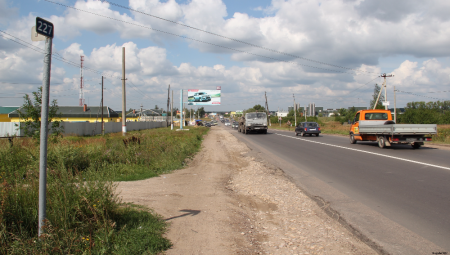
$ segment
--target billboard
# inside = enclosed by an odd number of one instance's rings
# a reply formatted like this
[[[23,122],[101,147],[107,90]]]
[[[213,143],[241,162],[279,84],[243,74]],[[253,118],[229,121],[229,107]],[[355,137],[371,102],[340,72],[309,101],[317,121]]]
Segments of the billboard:
[[[193,89],[189,89],[188,92],[188,105],[220,105],[221,103],[221,90],[205,90]]]

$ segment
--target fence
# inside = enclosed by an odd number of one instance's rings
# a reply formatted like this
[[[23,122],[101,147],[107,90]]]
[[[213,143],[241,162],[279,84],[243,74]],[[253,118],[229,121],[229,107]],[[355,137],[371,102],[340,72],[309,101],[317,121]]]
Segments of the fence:
[[[77,135],[83,136],[88,135],[96,135],[101,134],[101,123],[77,122],[64,122],[61,124],[64,128],[64,134]],[[131,131],[149,129],[165,127],[167,126],[166,122],[127,122],[127,132]],[[0,137],[12,136],[14,135],[19,136],[23,136],[23,130],[17,130],[16,124],[21,124],[17,122],[0,122]],[[108,122],[104,123],[105,133],[111,133],[122,132],[122,123],[116,122]]]

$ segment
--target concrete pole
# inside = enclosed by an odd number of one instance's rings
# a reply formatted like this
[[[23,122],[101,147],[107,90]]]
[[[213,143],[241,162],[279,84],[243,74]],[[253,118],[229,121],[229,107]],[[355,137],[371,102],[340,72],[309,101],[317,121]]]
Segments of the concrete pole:
[[[172,90],[171,105],[171,130],[173,130],[173,98],[174,100],[173,94],[173,90]]]
[[[41,236],[44,232],[44,228],[46,216],[46,182],[47,176],[46,172],[47,162],[47,149],[48,127],[49,101],[49,95],[51,68],[52,40],[52,38],[48,37],[46,39],[45,48],[44,65],[43,72],[42,91],[41,114],[40,142],[40,151],[39,174],[39,196],[38,219],[38,236]]]
[[[102,97],[101,101],[102,113],[101,123],[102,127],[102,135],[104,135],[104,121],[103,116],[104,112],[103,109],[104,105],[103,98],[104,80],[104,78],[102,75]]]
[[[386,77],[384,77],[384,82],[385,96],[385,110],[389,109],[388,108],[387,101],[387,92],[386,81]]]
[[[297,106],[295,102],[295,97],[293,94],[294,100],[294,112],[295,124],[295,128],[297,126],[296,117],[297,110]]]
[[[123,136],[125,136],[127,131],[126,128],[126,99],[125,80],[125,47],[122,47],[122,130]]]
[[[397,120],[396,116],[397,118],[396,111],[396,89],[394,85],[394,122],[397,123],[396,118]]]
[[[183,91],[181,88],[180,93],[180,129],[183,129]]]

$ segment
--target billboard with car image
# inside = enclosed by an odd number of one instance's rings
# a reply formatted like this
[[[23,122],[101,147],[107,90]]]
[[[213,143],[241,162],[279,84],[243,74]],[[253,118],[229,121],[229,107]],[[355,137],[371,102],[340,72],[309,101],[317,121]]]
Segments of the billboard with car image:
[[[221,90],[207,90],[193,89],[189,89],[188,92],[188,105],[220,105],[221,103]]]

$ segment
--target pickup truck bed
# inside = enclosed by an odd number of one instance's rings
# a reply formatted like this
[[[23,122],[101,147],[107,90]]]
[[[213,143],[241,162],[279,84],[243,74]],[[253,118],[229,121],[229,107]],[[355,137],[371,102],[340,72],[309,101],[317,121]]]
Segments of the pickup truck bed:
[[[374,123],[374,121],[360,121],[359,132],[360,134],[389,135],[432,135],[437,133],[437,124],[384,124]]]

